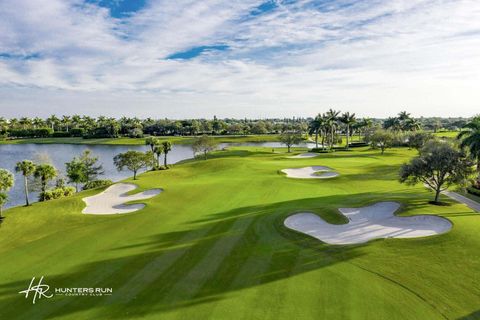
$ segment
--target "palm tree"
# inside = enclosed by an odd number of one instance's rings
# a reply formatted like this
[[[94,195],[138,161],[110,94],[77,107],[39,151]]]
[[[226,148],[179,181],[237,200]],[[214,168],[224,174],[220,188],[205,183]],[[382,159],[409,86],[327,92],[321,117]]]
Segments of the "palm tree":
[[[34,174],[35,178],[36,178],[40,179],[41,183],[41,190],[42,194],[45,193],[47,186],[48,182],[57,176],[57,173],[56,168],[49,164],[39,164],[41,165],[37,165]]]
[[[28,129],[31,125],[32,124],[31,119],[30,119],[26,117],[23,117],[19,119],[19,123],[22,127],[24,129]]]
[[[461,140],[460,147],[463,148],[468,148],[472,157],[476,160],[477,164],[477,170],[478,174],[476,183],[475,187],[480,189],[480,116],[476,116],[469,122],[464,126],[462,131],[458,134],[457,139]]]
[[[160,157],[163,152],[163,146],[157,145],[155,145],[153,149],[153,152],[156,157],[157,167],[158,168],[160,167],[159,162],[160,164]]]
[[[32,161],[28,160],[24,160],[20,162],[17,162],[15,169],[17,173],[21,172],[24,178],[24,190],[25,194],[26,206],[30,205],[29,201],[28,192],[28,176],[29,176],[35,173],[36,166],[35,165]]]
[[[61,120],[61,122],[63,126],[66,130],[66,132],[69,132],[69,127],[71,123],[71,118],[68,116],[66,116],[64,115]]]
[[[145,144],[149,146],[153,155],[154,158],[155,154],[157,155],[157,165],[159,165],[159,160],[158,160],[161,153],[159,149],[163,149],[158,146],[160,146],[160,142],[158,138],[154,137],[149,137],[145,139]],[[157,148],[158,147],[160,148]]]
[[[416,131],[421,129],[421,122],[414,118],[410,118],[406,120],[405,120],[403,125],[403,129],[405,130],[412,131]]]
[[[170,141],[164,141],[162,144],[163,151],[164,155],[164,165],[166,169],[167,167],[167,155],[170,150],[171,152],[172,144]]]
[[[46,120],[49,125],[51,126],[52,131],[55,131],[55,124],[56,126],[59,122],[59,119],[54,115],[52,115]]]
[[[356,123],[355,113],[351,114],[348,112],[346,112],[341,116],[340,121],[346,125],[346,150],[348,150],[349,146],[350,130],[351,126]]]
[[[398,119],[401,121],[405,121],[411,118],[411,117],[410,113],[405,112],[407,111],[403,111],[398,114]]]
[[[334,141],[334,133],[335,135],[337,125],[338,117],[340,113],[340,111],[336,111],[332,109],[329,109],[329,111],[327,111],[326,115],[328,119],[327,122],[330,129],[330,149],[333,149]]]
[[[309,124],[309,132],[315,134],[315,141],[316,147],[318,150],[318,139],[320,128],[321,122],[320,117],[321,119],[321,115],[319,113]]]

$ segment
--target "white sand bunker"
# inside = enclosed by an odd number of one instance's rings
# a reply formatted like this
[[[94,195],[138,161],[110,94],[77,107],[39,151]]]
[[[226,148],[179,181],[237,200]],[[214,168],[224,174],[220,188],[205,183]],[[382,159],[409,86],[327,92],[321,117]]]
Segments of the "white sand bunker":
[[[308,153],[304,153],[294,156],[288,157],[291,158],[298,158],[296,159],[300,158],[302,159],[305,158],[311,158],[316,157],[320,154],[316,153],[313,153],[309,152]]]
[[[409,238],[422,237],[440,234],[449,231],[452,227],[451,222],[447,219],[441,217],[429,215],[420,215],[405,217],[398,217],[393,214],[401,206],[395,202],[380,202],[370,206],[359,208],[342,208],[338,210],[350,220],[348,224],[338,225],[329,224],[318,216],[312,213],[299,213],[288,217],[284,222],[285,226],[289,228],[311,236],[329,244],[335,244],[339,245],[363,243],[373,239],[384,238]]]
[[[133,212],[141,209],[146,206],[143,204],[125,204],[126,202],[148,199],[157,195],[163,191],[162,189],[153,189],[132,195],[127,195],[127,193],[137,188],[134,184],[118,183],[109,187],[104,191],[94,196],[83,198],[83,200],[86,204],[86,206],[82,213],[89,214],[121,214]]]
[[[310,166],[312,167],[296,168],[286,169],[280,170],[284,173],[290,178],[309,179],[325,179],[337,177],[339,174],[331,170],[334,170],[325,166]]]

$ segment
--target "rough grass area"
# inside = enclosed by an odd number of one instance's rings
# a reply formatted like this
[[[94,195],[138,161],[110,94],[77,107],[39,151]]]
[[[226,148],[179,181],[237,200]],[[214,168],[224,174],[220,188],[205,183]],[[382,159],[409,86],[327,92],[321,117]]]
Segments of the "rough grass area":
[[[480,217],[468,208],[442,196],[448,206],[435,206],[428,204],[433,195],[423,187],[408,187],[397,182],[397,170],[416,152],[403,149],[390,149],[382,156],[380,152],[363,149],[325,154],[309,159],[289,159],[287,155],[260,148],[233,148],[229,151],[218,151],[210,160],[189,160],[177,165],[173,169],[142,174],[137,182],[139,189],[164,188],[163,194],[145,201],[146,208],[131,214],[112,216],[93,216],[80,214],[84,205],[81,198],[101,191],[90,190],[69,198],[7,210],[0,231],[0,319],[335,319],[474,319],[480,317]],[[402,203],[401,215],[434,214],[450,219],[454,225],[451,231],[442,235],[424,238],[376,240],[363,245],[331,246],[284,228],[283,221],[291,213],[308,210],[318,214],[331,223],[346,223],[336,208],[365,206],[379,201],[397,201]],[[52,287],[113,287],[113,295],[101,297],[77,297],[59,296],[40,300],[34,305],[17,292],[26,289],[33,276],[45,276],[45,283]],[[330,166],[341,175],[334,179],[288,179],[277,173],[284,168],[315,165]]]

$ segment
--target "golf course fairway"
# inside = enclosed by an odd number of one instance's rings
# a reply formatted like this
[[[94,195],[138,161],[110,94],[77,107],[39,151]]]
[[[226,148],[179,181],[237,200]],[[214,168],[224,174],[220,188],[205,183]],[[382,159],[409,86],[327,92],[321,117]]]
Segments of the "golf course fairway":
[[[138,180],[127,179],[123,182],[139,185],[132,193],[162,188],[161,195],[140,201],[146,207],[136,212],[116,215],[97,215],[81,214],[86,205],[81,199],[101,193],[104,189],[84,191],[72,197],[7,210],[0,228],[0,319],[317,319],[475,319],[480,317],[480,216],[469,208],[442,195],[445,206],[430,205],[432,194],[421,185],[410,187],[398,183],[399,166],[416,155],[416,151],[396,147],[381,155],[380,151],[361,148],[346,152],[325,153],[313,158],[287,158],[285,153],[271,153],[271,149],[239,147],[213,153],[208,160],[187,160],[168,170],[143,173]],[[383,201],[393,201],[402,205],[396,213],[401,216],[432,214],[448,219],[454,225],[449,232],[435,236],[407,239],[380,239],[357,245],[330,245],[284,227],[283,222],[288,216],[300,212],[313,212],[330,224],[348,223],[337,208],[359,208]],[[52,288],[112,288],[113,294],[104,296],[71,296],[59,295],[38,299],[34,305],[31,298],[18,293],[27,289],[32,277],[42,278]],[[280,171],[285,168],[319,166],[329,166],[342,174],[334,179],[287,179]]]

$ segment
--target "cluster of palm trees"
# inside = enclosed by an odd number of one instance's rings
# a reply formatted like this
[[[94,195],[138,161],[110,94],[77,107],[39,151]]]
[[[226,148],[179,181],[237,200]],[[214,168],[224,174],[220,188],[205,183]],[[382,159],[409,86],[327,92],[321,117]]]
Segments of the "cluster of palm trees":
[[[411,118],[411,114],[405,111],[401,111],[397,117],[390,117],[386,119],[383,123],[384,129],[389,129],[395,131],[415,131],[420,130],[422,126],[419,120],[412,117]]]
[[[326,148],[326,144],[328,144],[329,148],[333,148],[336,141],[337,133],[343,128],[346,136],[346,148],[348,149],[350,143],[350,139],[355,130],[359,135],[366,130],[370,129],[373,125],[373,120],[368,118],[364,118],[360,120],[356,118],[355,113],[346,112],[342,113],[333,109],[329,109],[326,113],[319,114],[310,122],[309,129],[310,133],[315,135],[316,148],[318,148],[319,138],[321,136],[321,144],[323,148]]]
[[[480,116],[476,116],[464,126],[462,130],[457,137],[460,141],[460,147],[463,149],[468,149],[470,155],[474,160],[476,162],[477,172],[478,173],[476,181],[473,185],[476,189],[480,189]]]

